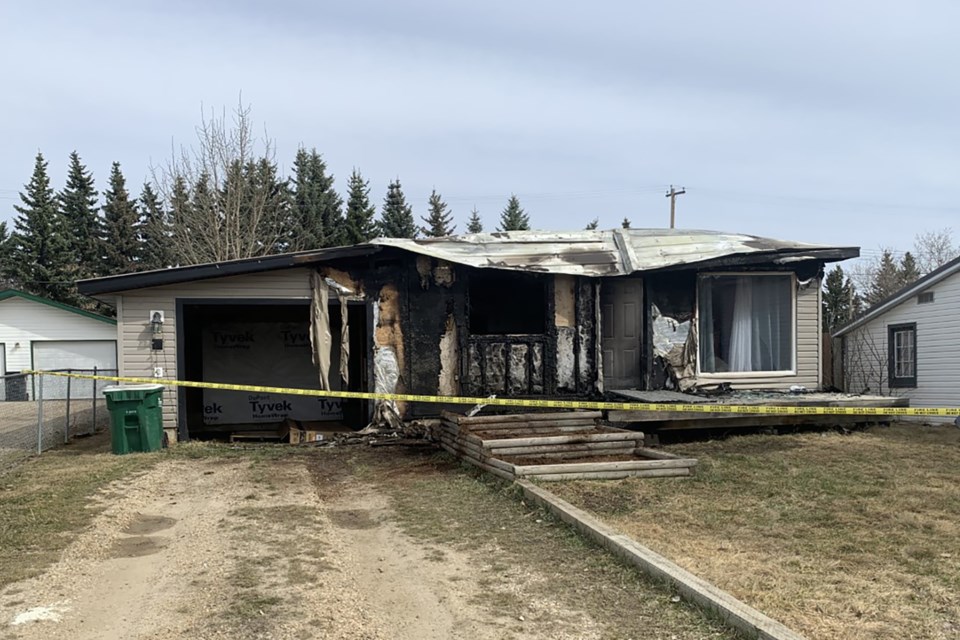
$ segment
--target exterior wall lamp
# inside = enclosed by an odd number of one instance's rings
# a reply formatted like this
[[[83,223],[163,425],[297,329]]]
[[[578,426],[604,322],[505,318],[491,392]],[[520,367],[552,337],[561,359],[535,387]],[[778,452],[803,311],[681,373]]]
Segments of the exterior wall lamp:
[[[150,310],[150,325],[152,333],[151,348],[153,350],[163,350],[163,338],[164,312],[161,310]]]

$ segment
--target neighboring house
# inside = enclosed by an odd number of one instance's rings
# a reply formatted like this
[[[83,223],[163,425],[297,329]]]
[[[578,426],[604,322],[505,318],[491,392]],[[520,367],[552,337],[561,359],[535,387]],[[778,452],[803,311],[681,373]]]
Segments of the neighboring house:
[[[707,231],[620,229],[609,231],[492,233],[423,240],[379,239],[360,245],[107,277],[78,283],[82,293],[111,301],[117,307],[121,374],[236,383],[457,396],[597,397],[616,389],[680,389],[727,383],[736,388],[786,389],[797,384],[813,390],[821,385],[821,319],[820,286],[824,263],[858,256],[858,248],[819,246]],[[353,426],[365,424],[373,408],[359,401],[320,401],[315,398],[169,388],[165,397],[165,427],[183,438],[195,433],[294,419],[341,421]],[[406,418],[438,412],[440,405],[400,404],[395,409]]]
[[[0,368],[5,373],[13,374],[28,369],[116,369],[117,356],[116,339],[116,321],[111,318],[17,290],[8,289],[0,291]],[[7,397],[17,394],[12,383],[3,389]],[[82,393],[82,389],[89,385],[78,385],[77,392]],[[84,393],[89,397],[90,390]]]
[[[872,307],[862,316],[833,334],[841,343],[843,388],[848,391],[909,397],[912,407],[956,407],[960,393],[960,258],[957,258],[900,290]]]

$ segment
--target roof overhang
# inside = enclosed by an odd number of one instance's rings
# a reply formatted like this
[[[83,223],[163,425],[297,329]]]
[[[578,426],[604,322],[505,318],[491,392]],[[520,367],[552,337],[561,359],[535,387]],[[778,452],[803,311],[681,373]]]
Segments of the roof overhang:
[[[7,289],[0,291],[0,302],[13,298],[17,298],[59,309],[65,311],[84,317],[110,324],[116,324],[116,319],[70,305],[18,290],[14,289]]]
[[[475,268],[594,277],[610,277],[688,268],[766,264],[789,266],[793,264],[839,261],[859,256],[857,247],[831,247],[711,231],[660,229],[616,229],[567,232],[502,232],[435,238],[413,239],[377,238],[364,244],[119,275],[78,282],[80,292],[87,295],[100,295],[136,289],[319,264],[332,260],[372,256],[380,251],[421,255]]]
[[[889,310],[901,304],[915,295],[960,271],[960,256],[891,295],[870,308],[861,316],[833,333],[831,337],[839,337],[865,324]]]
[[[333,259],[368,256],[380,251],[380,247],[368,244],[267,256],[141,272],[78,281],[78,289],[81,294],[92,296],[144,288],[177,284],[208,279],[249,274],[298,267]]]

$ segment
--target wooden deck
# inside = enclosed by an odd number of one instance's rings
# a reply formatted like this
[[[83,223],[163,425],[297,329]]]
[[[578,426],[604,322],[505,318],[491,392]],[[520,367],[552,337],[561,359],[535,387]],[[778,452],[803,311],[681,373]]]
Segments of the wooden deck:
[[[635,424],[646,429],[665,430],[675,429],[722,428],[816,425],[843,425],[886,421],[883,416],[835,415],[778,415],[723,413],[705,413],[693,411],[626,411],[612,410],[607,413],[607,421],[616,424]],[[757,406],[820,407],[865,407],[876,408],[909,406],[909,398],[820,392],[806,393],[750,392],[736,392],[718,397],[700,396],[667,391],[612,390],[611,394],[619,399],[630,402],[673,404],[719,404]]]
[[[596,412],[536,413],[470,417],[444,412],[435,436],[444,449],[472,464],[508,480],[523,478],[551,481],[575,479],[612,479],[630,477],[671,477],[691,475],[697,460],[643,448],[644,433],[597,425],[602,413]]]

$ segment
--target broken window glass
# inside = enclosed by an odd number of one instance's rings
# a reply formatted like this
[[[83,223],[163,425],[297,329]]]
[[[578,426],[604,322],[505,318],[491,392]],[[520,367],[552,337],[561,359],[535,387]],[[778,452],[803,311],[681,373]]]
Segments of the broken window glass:
[[[546,304],[546,280],[538,275],[507,271],[479,270],[471,273],[469,280],[469,332],[474,335],[545,334]]]
[[[701,277],[699,287],[700,371],[706,373],[776,372],[793,370],[794,334],[793,306],[794,296],[793,278],[791,274],[744,274],[740,275],[707,275]]]

